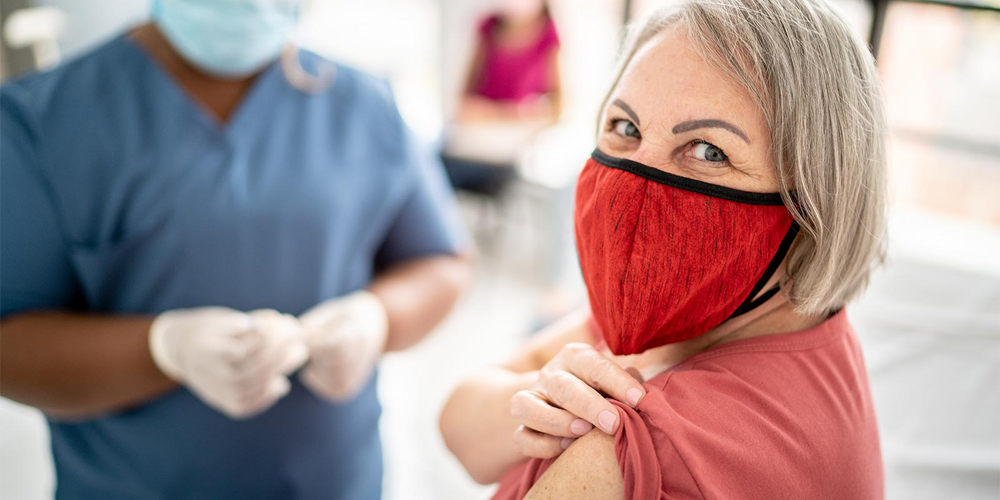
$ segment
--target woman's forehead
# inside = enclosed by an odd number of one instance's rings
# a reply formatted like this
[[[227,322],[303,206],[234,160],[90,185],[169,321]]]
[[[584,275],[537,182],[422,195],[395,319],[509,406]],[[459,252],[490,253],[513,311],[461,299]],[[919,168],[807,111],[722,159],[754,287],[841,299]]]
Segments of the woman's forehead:
[[[745,87],[721,68],[706,60],[685,34],[683,29],[666,28],[643,45],[628,64],[612,96],[626,101],[638,114],[644,125],[655,126],[667,126],[685,120],[713,118],[734,121],[751,136],[759,137],[766,126],[763,114]]]

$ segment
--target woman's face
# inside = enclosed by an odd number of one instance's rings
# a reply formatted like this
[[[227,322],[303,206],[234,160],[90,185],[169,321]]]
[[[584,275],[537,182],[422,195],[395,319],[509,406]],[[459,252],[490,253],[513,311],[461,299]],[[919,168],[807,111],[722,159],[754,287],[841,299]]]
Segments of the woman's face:
[[[778,192],[778,183],[770,153],[770,140],[764,116],[747,90],[730,76],[702,59],[684,35],[682,30],[667,28],[645,44],[630,61],[603,112],[598,144],[602,151],[612,156],[627,158],[667,172],[745,191]]]
[[[544,0],[503,0],[496,5],[496,9],[505,17],[522,20],[531,20],[537,18],[542,15],[545,5]]]

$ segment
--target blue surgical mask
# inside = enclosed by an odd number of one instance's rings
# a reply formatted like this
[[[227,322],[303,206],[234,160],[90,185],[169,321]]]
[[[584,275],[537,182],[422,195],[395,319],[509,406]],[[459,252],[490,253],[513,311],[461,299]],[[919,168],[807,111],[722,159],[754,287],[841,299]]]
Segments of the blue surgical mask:
[[[250,75],[276,60],[280,55],[297,20],[300,0],[154,0],[152,17],[161,31],[173,46],[186,60],[207,73],[224,78],[236,78]]]

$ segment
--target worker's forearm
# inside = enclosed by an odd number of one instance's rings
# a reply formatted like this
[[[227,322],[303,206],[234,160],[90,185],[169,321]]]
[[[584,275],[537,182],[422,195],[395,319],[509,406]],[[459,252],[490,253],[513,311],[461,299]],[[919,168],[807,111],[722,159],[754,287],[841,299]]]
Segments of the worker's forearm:
[[[445,317],[457,300],[470,275],[470,264],[467,259],[453,256],[438,256],[404,263],[387,270],[374,281],[369,288],[382,302],[388,315],[389,329],[386,351],[403,350],[415,344],[423,338]]]
[[[40,409],[51,416],[62,418],[85,418],[134,406],[150,400],[177,385],[158,370],[148,350],[147,333],[153,318],[140,316],[106,316],[76,313],[32,312],[5,318],[0,325],[0,395]]]
[[[512,437],[518,425],[510,414],[510,402],[515,393],[529,388],[537,377],[537,372],[516,373],[503,368],[492,368],[467,379],[451,395],[442,412],[439,423],[442,435],[447,446],[463,465],[473,479],[482,484],[497,482],[508,468],[527,458],[515,449]]]

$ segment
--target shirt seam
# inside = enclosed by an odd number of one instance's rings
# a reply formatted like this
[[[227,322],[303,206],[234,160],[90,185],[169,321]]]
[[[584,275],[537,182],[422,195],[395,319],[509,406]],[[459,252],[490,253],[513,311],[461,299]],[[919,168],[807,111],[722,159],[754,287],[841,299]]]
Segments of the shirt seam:
[[[727,348],[725,352],[708,353],[704,356],[689,362],[693,366],[704,361],[735,354],[770,352],[802,352],[814,350],[824,347],[841,339],[843,334],[842,333],[830,338],[814,343],[806,341],[800,342],[770,343],[762,345],[734,346]]]
[[[716,352],[705,353],[696,359],[682,361],[669,370],[676,371],[681,371],[681,369],[692,368],[702,362],[726,356],[739,354],[771,352],[804,352],[824,347],[842,339],[847,331],[841,331],[835,333],[828,338],[820,340],[807,340],[782,342],[776,341],[758,345],[750,345],[723,347]]]

